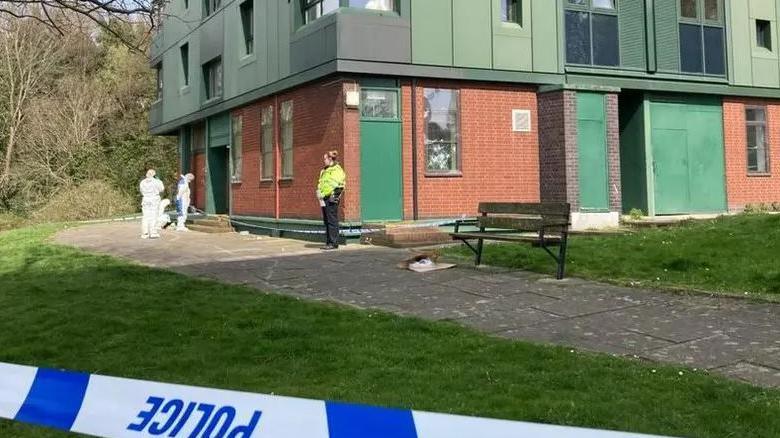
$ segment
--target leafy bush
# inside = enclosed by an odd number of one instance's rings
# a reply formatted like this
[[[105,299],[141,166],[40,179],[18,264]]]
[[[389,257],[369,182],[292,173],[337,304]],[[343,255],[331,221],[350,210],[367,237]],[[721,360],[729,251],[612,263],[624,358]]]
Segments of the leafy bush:
[[[629,215],[632,220],[639,220],[644,216],[644,212],[640,209],[634,208],[630,210]]]
[[[19,216],[11,214],[5,213],[0,213],[0,231],[8,230],[20,227],[25,223],[25,219]]]
[[[45,206],[33,213],[33,219],[37,222],[61,222],[110,218],[136,212],[138,208],[130,197],[117,190],[107,183],[102,181],[90,181],[79,186],[63,190],[52,198]]]

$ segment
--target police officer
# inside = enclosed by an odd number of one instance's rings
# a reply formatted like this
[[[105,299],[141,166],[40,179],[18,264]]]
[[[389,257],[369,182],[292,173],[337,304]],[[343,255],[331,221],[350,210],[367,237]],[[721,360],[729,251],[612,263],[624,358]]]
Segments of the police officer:
[[[343,169],[338,163],[338,151],[332,150],[327,153],[323,156],[324,166],[320,173],[316,194],[323,212],[323,218],[326,230],[326,245],[320,249],[327,250],[332,250],[338,248],[339,232],[338,207],[345,187],[346,175]]]

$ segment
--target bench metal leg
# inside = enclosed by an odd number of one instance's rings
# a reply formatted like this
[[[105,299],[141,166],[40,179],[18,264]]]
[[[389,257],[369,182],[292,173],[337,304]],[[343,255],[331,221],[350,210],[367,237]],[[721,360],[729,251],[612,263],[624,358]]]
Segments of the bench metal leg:
[[[557,279],[562,280],[565,274],[565,267],[567,244],[567,233],[563,231],[562,235],[562,239],[559,250],[558,262]]]
[[[481,264],[481,261],[483,249],[483,239],[479,239],[478,241],[476,258],[475,265],[478,266]]]

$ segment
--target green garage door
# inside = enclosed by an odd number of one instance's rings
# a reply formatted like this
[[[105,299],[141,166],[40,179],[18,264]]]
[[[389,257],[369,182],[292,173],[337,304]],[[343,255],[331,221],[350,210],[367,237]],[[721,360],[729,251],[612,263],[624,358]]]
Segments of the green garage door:
[[[687,103],[654,101],[650,103],[651,113],[650,149],[654,184],[653,190],[656,214],[714,213],[726,211],[723,128],[721,101]]]

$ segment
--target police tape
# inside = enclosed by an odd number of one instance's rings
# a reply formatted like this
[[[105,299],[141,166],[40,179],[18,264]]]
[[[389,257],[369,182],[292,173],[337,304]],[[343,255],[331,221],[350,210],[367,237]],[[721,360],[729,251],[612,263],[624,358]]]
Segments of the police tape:
[[[629,438],[650,437],[644,435],[451,415],[332,402],[170,384],[0,363],[0,418],[99,437],[152,437],[156,436],[200,438],[214,437],[227,438],[522,438]]]

